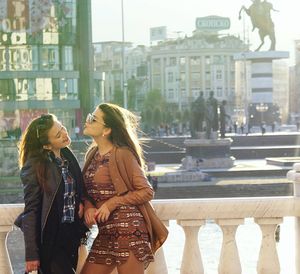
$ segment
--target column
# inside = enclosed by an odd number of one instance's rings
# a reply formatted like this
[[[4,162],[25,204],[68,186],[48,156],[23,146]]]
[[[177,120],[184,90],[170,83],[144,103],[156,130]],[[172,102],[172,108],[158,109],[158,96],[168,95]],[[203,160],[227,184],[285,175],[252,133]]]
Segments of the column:
[[[244,223],[244,219],[220,219],[215,222],[221,227],[223,234],[223,239],[222,246],[218,271],[219,274],[241,274],[242,272],[240,260],[238,251],[235,238],[236,232],[238,226]]]
[[[154,262],[150,264],[146,271],[146,274],[168,274],[168,271],[166,261],[165,259],[163,247],[162,247],[156,252]],[[169,226],[169,221],[163,221],[163,223],[167,226]]]
[[[283,218],[255,218],[255,222],[260,226],[262,233],[262,239],[257,268],[257,274],[280,274],[280,265],[277,251],[276,246],[275,235],[275,231],[278,225],[278,224],[282,223]]]
[[[198,232],[200,228],[205,222],[204,220],[178,220],[177,223],[183,228],[185,235],[185,242],[181,267],[181,274],[204,274],[204,272],[201,255],[198,242]]]
[[[4,225],[2,226],[0,226],[0,273],[10,274],[14,273],[12,272],[11,263],[8,254],[7,246],[6,245],[6,241],[8,233],[12,230],[12,226]]]

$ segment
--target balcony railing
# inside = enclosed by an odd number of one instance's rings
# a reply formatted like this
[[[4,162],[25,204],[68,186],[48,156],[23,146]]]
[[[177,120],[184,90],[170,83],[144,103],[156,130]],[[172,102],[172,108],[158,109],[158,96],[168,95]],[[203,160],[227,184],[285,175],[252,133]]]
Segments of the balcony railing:
[[[292,216],[296,217],[295,233],[296,237],[294,249],[295,249],[296,273],[300,274],[300,230],[300,164],[295,164],[293,170],[288,173],[288,178],[294,181],[294,196],[288,197],[272,197],[204,199],[166,200],[155,200],[154,204],[156,211],[161,219],[168,225],[169,220],[176,220],[179,225],[183,228],[185,235],[184,251],[182,255],[181,274],[199,274],[206,273],[202,263],[201,254],[198,242],[198,233],[201,226],[204,225],[206,220],[214,220],[220,227],[223,234],[223,238],[220,259],[218,269],[219,274],[242,274],[241,264],[235,236],[238,226],[244,223],[245,218],[253,218],[260,228],[262,233],[262,237],[260,249],[258,257],[257,270],[258,274],[280,274],[280,265],[276,247],[275,232],[277,225],[283,221],[283,217]],[[0,204],[0,273],[12,273],[9,256],[7,252],[6,243],[7,234],[12,230],[12,225],[17,215],[22,211],[23,204]],[[162,248],[157,252],[155,263],[151,264],[147,270],[147,274],[161,274],[168,273],[165,256]],[[176,239],[169,239],[169,241],[176,241]]]

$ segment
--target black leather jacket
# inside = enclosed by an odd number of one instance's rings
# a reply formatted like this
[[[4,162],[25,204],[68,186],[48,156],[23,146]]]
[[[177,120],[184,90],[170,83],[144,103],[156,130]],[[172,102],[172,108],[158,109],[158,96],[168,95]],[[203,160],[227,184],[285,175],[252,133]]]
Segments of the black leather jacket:
[[[50,189],[43,190],[38,182],[36,171],[34,165],[34,159],[28,159],[22,168],[20,174],[24,190],[24,199],[25,205],[24,212],[16,219],[15,224],[16,226],[20,227],[24,234],[25,248],[25,253],[26,261],[39,260],[40,258],[40,248],[43,241],[43,233],[57,192],[62,181],[62,177],[61,172],[54,161],[49,156],[49,160],[47,164],[47,184]],[[75,196],[76,204],[75,213],[76,217],[79,208],[79,204],[82,200],[84,188],[83,179],[80,167],[73,153],[68,148],[64,148],[60,152],[66,160],[68,160],[70,170],[75,180],[75,189],[76,193]],[[83,220],[78,220],[78,225],[83,226]],[[83,228],[79,228],[82,232]]]

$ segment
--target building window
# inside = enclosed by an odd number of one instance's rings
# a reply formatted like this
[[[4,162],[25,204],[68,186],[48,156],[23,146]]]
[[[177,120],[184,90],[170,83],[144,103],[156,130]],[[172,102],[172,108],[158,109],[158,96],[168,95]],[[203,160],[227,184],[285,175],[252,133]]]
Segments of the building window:
[[[211,60],[210,56],[205,56],[205,63],[206,65],[210,65],[211,64]]]
[[[64,70],[68,71],[73,70],[73,47],[71,46],[67,46],[63,47],[63,70]]]
[[[28,79],[28,99],[36,99],[36,80],[34,79]]]
[[[197,66],[201,64],[201,60],[200,57],[194,56],[196,57],[191,57],[190,59],[190,63],[193,67],[194,65]]]
[[[211,77],[211,73],[208,71],[206,71],[205,75],[205,79],[206,81],[210,81]]]
[[[169,60],[169,66],[176,66],[176,57],[170,57]]]
[[[158,58],[154,59],[153,60],[153,73],[159,73],[160,71],[160,59]]]
[[[224,57],[219,55],[215,55],[214,58],[214,64],[223,64],[224,62]]]
[[[185,65],[186,63],[186,58],[184,57],[180,57],[180,65]]]
[[[23,101],[28,99],[28,80],[26,79],[14,79],[14,81],[16,89],[16,100],[19,101]]]
[[[15,90],[15,86],[13,80],[0,79],[0,101],[10,101],[15,100],[16,91]]]
[[[39,100],[52,100],[52,83],[51,78],[37,78],[36,81],[36,99]]]
[[[192,72],[191,75],[191,79],[193,82],[197,82],[201,80],[201,76],[200,72]]]
[[[170,100],[174,99],[174,90],[173,89],[169,89],[168,92],[168,99]]]
[[[0,47],[0,71],[5,71],[6,69],[6,62],[5,53],[5,49],[4,47]]]
[[[173,72],[168,72],[168,81],[169,83],[174,81],[174,76]]]
[[[223,76],[222,78],[222,70],[217,70],[216,73],[216,79],[218,80],[222,80]]]
[[[41,48],[41,59],[40,57],[41,69],[44,70],[59,70],[59,53],[58,46],[45,46]]]
[[[186,79],[186,74],[184,73],[180,73],[180,78],[176,80],[181,81],[181,83],[185,83]]]
[[[223,95],[222,88],[221,87],[217,87],[217,97],[222,97]]]

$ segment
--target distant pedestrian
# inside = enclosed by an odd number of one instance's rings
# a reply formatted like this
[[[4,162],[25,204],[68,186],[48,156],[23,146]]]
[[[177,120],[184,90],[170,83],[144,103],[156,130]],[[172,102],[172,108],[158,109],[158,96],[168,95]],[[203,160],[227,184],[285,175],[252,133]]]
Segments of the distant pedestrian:
[[[275,122],[273,122],[271,126],[273,134],[275,131]]]
[[[235,121],[233,126],[234,128],[234,133],[237,134],[237,131],[238,123],[239,122]]]
[[[244,123],[241,123],[240,128],[242,136],[244,133]]]
[[[297,131],[299,131],[300,127],[300,121],[297,121],[296,123]]]
[[[252,127],[249,121],[248,123],[248,130],[247,134],[251,133],[251,127]]]
[[[266,127],[265,123],[261,123],[261,130],[263,136],[266,132]]]

